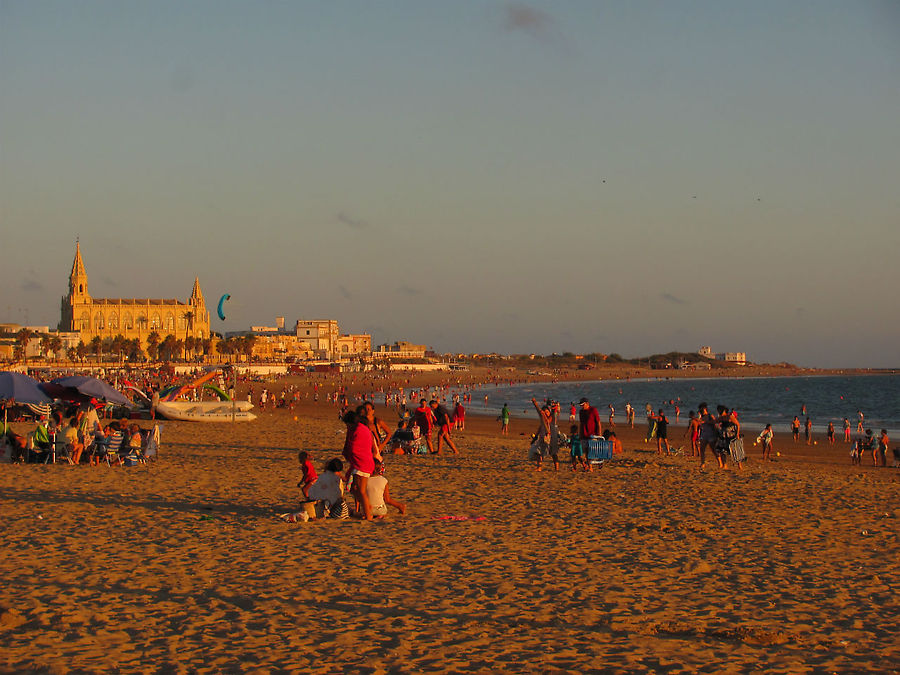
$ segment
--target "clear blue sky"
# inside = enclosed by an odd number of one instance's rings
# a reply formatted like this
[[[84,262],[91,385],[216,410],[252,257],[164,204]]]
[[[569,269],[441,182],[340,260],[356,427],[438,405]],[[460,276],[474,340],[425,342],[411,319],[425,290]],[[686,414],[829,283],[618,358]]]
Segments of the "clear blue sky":
[[[628,356],[701,347],[746,351],[750,359],[818,366],[900,366],[900,18],[900,2],[831,1],[689,2],[224,2],[39,2],[0,0],[0,320],[56,325],[78,235],[95,297],[188,297],[196,275],[210,304],[225,291],[233,295],[224,331],[300,318],[337,318],[346,332],[372,332],[376,342],[410,339],[443,351],[616,352]]]

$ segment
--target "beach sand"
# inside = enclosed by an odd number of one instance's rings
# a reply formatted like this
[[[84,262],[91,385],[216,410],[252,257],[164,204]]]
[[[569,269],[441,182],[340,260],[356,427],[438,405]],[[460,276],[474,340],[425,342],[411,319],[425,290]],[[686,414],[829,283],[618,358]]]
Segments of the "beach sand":
[[[500,437],[494,420],[469,417],[467,430],[456,434],[460,456],[389,456],[387,473],[393,495],[408,504],[408,513],[379,522],[332,521],[286,524],[276,514],[297,509],[297,448],[312,448],[317,468],[342,448],[343,430],[332,407],[324,405],[265,412],[252,424],[163,423],[161,458],[138,467],[0,466],[0,539],[5,582],[0,590],[0,668],[8,672],[419,672],[582,672],[586,671],[775,672],[890,671],[900,663],[898,542],[900,471],[850,466],[845,446],[812,449],[783,443],[781,461],[763,465],[752,456],[743,472],[702,469],[689,457],[658,457],[637,431],[624,433],[624,456],[594,473],[534,472],[525,462],[527,438],[537,423],[515,418],[509,437]],[[485,520],[446,521],[437,517],[466,515]]]

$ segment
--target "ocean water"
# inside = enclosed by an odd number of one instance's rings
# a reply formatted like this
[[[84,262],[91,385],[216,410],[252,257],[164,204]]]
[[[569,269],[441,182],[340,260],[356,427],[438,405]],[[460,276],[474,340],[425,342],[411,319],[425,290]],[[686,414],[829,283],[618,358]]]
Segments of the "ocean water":
[[[680,424],[685,424],[689,410],[696,409],[699,402],[706,402],[712,412],[720,404],[737,409],[743,425],[751,431],[770,422],[776,430],[787,431],[795,414],[805,423],[801,410],[804,405],[816,432],[824,432],[829,421],[833,422],[839,439],[844,417],[848,418],[855,434],[859,410],[864,414],[864,425],[877,433],[881,428],[887,428],[893,439],[900,435],[900,375],[871,375],[867,376],[820,376],[757,378],[709,378],[633,380],[614,380],[554,383],[536,383],[482,388],[473,392],[473,399],[467,409],[479,414],[497,414],[504,403],[508,403],[514,416],[537,417],[529,399],[553,398],[562,404],[562,419],[567,421],[569,404],[585,396],[597,407],[603,420],[608,418],[608,403],[615,407],[617,424],[625,420],[625,405],[628,401],[636,410],[635,425],[643,423],[647,402],[656,410],[663,407],[671,422],[675,421],[673,400],[681,407]],[[489,398],[485,406],[484,395]]]

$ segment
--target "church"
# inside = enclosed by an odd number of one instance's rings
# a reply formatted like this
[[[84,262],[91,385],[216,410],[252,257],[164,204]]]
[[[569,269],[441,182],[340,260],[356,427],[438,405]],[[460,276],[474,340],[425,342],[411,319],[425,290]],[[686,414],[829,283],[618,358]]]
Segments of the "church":
[[[84,344],[89,344],[94,337],[111,338],[121,335],[130,340],[138,338],[143,349],[147,347],[147,337],[155,331],[161,340],[170,334],[181,341],[189,337],[205,339],[210,337],[210,319],[199,284],[199,279],[195,279],[191,295],[186,303],[175,299],[148,299],[92,298],[88,289],[88,278],[80,250],[80,243],[76,242],[75,256],[69,279],[68,294],[62,298],[59,330],[79,333]]]

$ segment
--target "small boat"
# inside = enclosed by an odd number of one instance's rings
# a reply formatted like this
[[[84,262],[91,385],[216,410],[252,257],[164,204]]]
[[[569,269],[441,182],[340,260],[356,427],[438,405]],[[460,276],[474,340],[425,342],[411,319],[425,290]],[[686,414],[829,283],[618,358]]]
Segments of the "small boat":
[[[253,407],[249,402],[235,401],[233,409],[231,401],[208,401],[202,402],[180,401],[162,401],[156,406],[157,414],[170,420],[212,422],[249,421],[256,419],[256,415],[248,410]]]

